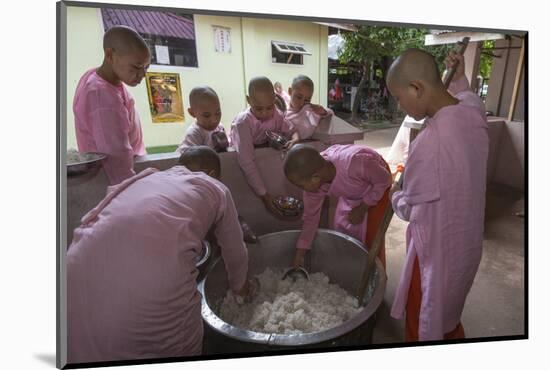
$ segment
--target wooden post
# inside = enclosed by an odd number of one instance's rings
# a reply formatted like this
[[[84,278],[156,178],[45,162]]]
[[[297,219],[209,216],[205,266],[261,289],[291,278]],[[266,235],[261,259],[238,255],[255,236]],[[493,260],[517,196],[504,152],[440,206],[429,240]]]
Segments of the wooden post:
[[[512,96],[509,109],[508,117],[508,121],[512,121],[514,116],[517,99],[519,93],[520,81],[523,73],[524,57],[524,46],[525,40],[523,37],[516,71],[515,79]]]
[[[504,88],[506,80],[506,76],[508,68],[510,55],[511,45],[511,36],[507,36],[508,38],[508,46],[506,49],[506,54],[503,74],[499,93],[498,98],[497,109],[495,113],[495,115],[500,117],[504,115],[502,114],[501,113],[501,109],[502,99],[504,91]]]

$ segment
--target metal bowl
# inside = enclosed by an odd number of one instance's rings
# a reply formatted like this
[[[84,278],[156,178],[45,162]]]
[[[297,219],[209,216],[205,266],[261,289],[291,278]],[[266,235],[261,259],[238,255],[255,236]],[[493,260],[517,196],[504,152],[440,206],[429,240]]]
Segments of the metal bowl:
[[[202,296],[202,317],[206,324],[205,339],[206,353],[227,353],[284,349],[290,346],[320,347],[365,344],[370,341],[375,320],[369,320],[383,300],[386,282],[386,277],[381,262],[377,259],[374,274],[369,283],[363,304],[363,310],[351,319],[333,328],[317,332],[301,334],[283,334],[255,332],[234,326],[222,320],[217,313],[228,289],[227,276],[223,261],[219,259],[213,262],[205,277],[199,284],[199,290]],[[362,243],[355,239],[341,233],[330,230],[320,229],[317,234],[311,250],[306,258],[306,268],[310,273],[323,272],[329,277],[331,283],[335,283],[356,297],[361,275],[366,262],[367,252]],[[260,243],[248,246],[249,262],[249,276],[254,276],[262,272],[267,268],[285,270],[292,262],[295,252],[295,245],[301,230],[293,230],[267,234],[259,237]]]
[[[206,260],[207,261],[211,254],[211,246],[209,242],[205,240],[202,241],[202,246],[203,246],[201,255],[196,257],[195,262],[195,266],[198,268],[205,264]]]
[[[217,131],[213,133],[212,133],[211,137],[214,144],[214,148],[216,152],[225,152],[229,146],[229,143],[228,138],[225,132],[223,131]]]
[[[101,165],[101,161],[106,158],[106,155],[102,153],[92,152],[86,152],[82,153],[78,153],[81,158],[79,161],[71,163],[67,162],[67,176],[76,176],[84,174],[92,170],[97,168]]]
[[[270,146],[277,150],[281,150],[285,147],[284,146],[289,140],[285,137],[272,131],[266,131],[267,140]]]
[[[278,211],[285,216],[293,217],[299,215],[303,210],[303,201],[297,198],[290,196],[279,196],[275,198],[273,202]]]

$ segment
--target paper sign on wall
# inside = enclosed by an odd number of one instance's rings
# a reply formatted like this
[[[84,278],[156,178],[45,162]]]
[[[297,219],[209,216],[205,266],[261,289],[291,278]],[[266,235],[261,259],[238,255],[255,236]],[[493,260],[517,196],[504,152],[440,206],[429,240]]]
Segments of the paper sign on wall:
[[[230,28],[217,26],[213,26],[214,32],[214,37],[215,51],[221,53],[231,53],[231,39]]]
[[[168,47],[163,45],[155,45],[156,55],[156,63],[159,64],[170,64],[169,51]]]

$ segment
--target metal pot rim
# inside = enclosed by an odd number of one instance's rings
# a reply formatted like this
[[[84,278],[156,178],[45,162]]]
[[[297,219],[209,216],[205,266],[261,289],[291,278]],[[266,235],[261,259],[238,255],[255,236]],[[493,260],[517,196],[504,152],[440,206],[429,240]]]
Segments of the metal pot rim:
[[[103,153],[95,152],[83,152],[78,154],[88,155],[92,157],[90,158],[82,161],[71,163],[66,163],[67,167],[75,167],[83,165],[96,163],[101,161],[107,157],[107,155]]]
[[[386,281],[387,279],[382,264],[378,258],[376,258],[377,274],[377,288],[369,301],[364,307],[362,311],[349,320],[335,327],[323,331],[301,334],[290,334],[264,333],[247,330],[234,326],[222,320],[210,307],[206,301],[204,287],[208,275],[199,283],[198,288],[201,295],[202,310],[202,316],[205,322],[215,331],[222,334],[241,341],[255,343],[270,345],[291,346],[321,343],[338,337],[345,334],[358,327],[374,314],[382,301],[384,296]],[[348,240],[361,249],[365,250],[361,242],[354,238],[339,232],[327,229],[319,229],[318,232],[328,233],[340,236]],[[300,230],[287,230],[284,231],[266,234],[259,237],[260,240],[275,234],[294,233]]]
[[[202,247],[205,251],[204,255],[197,261],[195,265],[197,268],[201,266],[207,261],[211,254],[212,249],[210,243],[206,240],[202,240],[201,245],[202,243]]]

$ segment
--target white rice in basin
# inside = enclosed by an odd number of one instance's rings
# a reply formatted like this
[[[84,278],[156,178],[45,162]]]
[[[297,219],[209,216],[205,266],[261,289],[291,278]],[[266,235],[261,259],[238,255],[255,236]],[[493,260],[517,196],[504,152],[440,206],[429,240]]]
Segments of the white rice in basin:
[[[310,273],[310,280],[298,279],[295,283],[291,279],[281,280],[284,272],[277,272],[268,269],[256,276],[260,283],[260,290],[251,303],[239,304],[236,295],[229,290],[221,305],[219,315],[223,320],[235,326],[252,331],[267,333],[292,334],[308,333],[326,330],[339,325],[353,317],[361,311],[357,299],[335,284],[329,283],[329,278],[323,273]]]
[[[97,158],[97,154],[91,153],[81,153],[76,150],[77,149],[71,148],[67,150],[67,164],[72,165],[70,164],[75,164],[83,162],[92,160]]]

